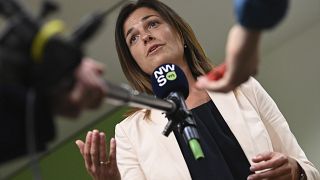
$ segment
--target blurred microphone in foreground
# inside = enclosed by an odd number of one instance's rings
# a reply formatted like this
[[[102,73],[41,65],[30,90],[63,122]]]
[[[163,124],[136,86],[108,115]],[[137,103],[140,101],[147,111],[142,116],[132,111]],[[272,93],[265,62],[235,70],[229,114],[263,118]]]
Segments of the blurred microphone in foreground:
[[[34,16],[25,9],[22,2],[15,0],[0,0],[0,13],[4,18],[6,23],[0,35],[0,118],[2,123],[0,127],[0,145],[1,152],[6,155],[0,157],[0,164],[9,160],[25,154],[34,155],[38,152],[45,150],[47,145],[55,136],[55,128],[53,120],[55,115],[59,115],[75,117],[79,115],[84,109],[90,109],[98,107],[104,98],[106,91],[105,85],[102,79],[103,70],[103,66],[92,59],[84,57],[84,46],[101,26],[105,17],[108,12],[96,12],[87,17],[75,30],[68,35],[64,34],[65,26],[61,20],[56,20],[46,21],[47,16],[58,9],[58,4],[52,1],[48,0],[43,1],[42,8],[38,15]]]

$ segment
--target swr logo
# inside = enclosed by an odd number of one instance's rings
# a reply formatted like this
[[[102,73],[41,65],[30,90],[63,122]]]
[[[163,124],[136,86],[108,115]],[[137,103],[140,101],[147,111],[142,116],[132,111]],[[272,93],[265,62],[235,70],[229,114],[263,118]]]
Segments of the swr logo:
[[[171,81],[176,79],[177,77],[176,73],[175,72],[175,65],[173,64],[167,64],[165,65],[160,67],[156,70],[154,72],[154,77],[156,78],[159,85],[161,87],[166,84],[166,83],[168,80]]]

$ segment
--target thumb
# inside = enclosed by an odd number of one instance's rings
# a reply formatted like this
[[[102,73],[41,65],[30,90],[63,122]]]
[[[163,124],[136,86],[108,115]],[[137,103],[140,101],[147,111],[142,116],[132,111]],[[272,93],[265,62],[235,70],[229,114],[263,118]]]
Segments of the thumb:
[[[84,147],[84,142],[80,140],[76,140],[75,142],[78,147],[81,154],[83,155]]]
[[[225,93],[231,91],[233,87],[229,84],[228,83],[227,77],[223,76],[221,79],[217,80],[211,80],[206,76],[201,76],[203,77],[198,77],[196,84],[196,87],[200,89],[206,89],[210,91],[221,92]]]
[[[116,142],[114,138],[111,138],[110,143],[110,149],[109,160],[110,162],[112,167],[117,167],[116,151]]]

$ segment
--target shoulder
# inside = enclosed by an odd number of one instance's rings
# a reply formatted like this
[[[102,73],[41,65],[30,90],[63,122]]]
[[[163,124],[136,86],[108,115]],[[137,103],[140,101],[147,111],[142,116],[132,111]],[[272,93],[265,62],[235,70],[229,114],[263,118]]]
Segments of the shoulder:
[[[251,77],[246,82],[242,84],[235,90],[234,91],[235,95],[236,95],[240,92],[248,98],[261,99],[261,98],[263,99],[269,96],[265,89],[262,86],[255,78]]]
[[[262,86],[255,78],[251,77],[250,77],[247,82],[246,82],[242,84],[236,89],[235,88],[234,93],[237,99],[244,99],[240,97],[245,97],[254,108],[258,111],[261,107],[262,106],[271,106],[276,105],[271,97]]]
[[[145,114],[147,110],[145,109],[141,109],[143,110],[140,110],[127,117],[121,121],[121,122],[116,125],[116,127],[120,127],[118,126],[125,127],[133,125],[131,124],[136,124],[138,122],[142,120],[145,120]]]
[[[259,82],[253,77],[250,77],[247,81],[239,86],[238,89],[242,91],[254,93],[258,91],[263,89],[263,88]]]
[[[147,133],[149,128],[152,127],[164,127],[167,121],[163,120],[165,119],[165,114],[158,110],[152,109],[151,111],[144,109],[138,111],[126,118],[122,121],[116,125],[115,132],[115,134],[126,134],[130,137],[133,137],[142,133]],[[146,113],[150,113],[150,117],[146,118]]]

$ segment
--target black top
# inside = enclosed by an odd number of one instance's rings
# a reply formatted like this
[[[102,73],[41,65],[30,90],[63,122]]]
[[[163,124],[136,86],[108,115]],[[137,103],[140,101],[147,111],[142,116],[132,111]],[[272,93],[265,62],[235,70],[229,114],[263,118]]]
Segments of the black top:
[[[238,142],[226,123],[213,102],[212,100],[202,105],[191,110],[196,121],[200,138],[200,142],[205,158],[200,160],[195,160],[193,154],[181,135],[175,130],[174,132],[183,155],[193,180],[233,180],[245,180],[251,173],[249,169],[250,165],[243,151]]]

